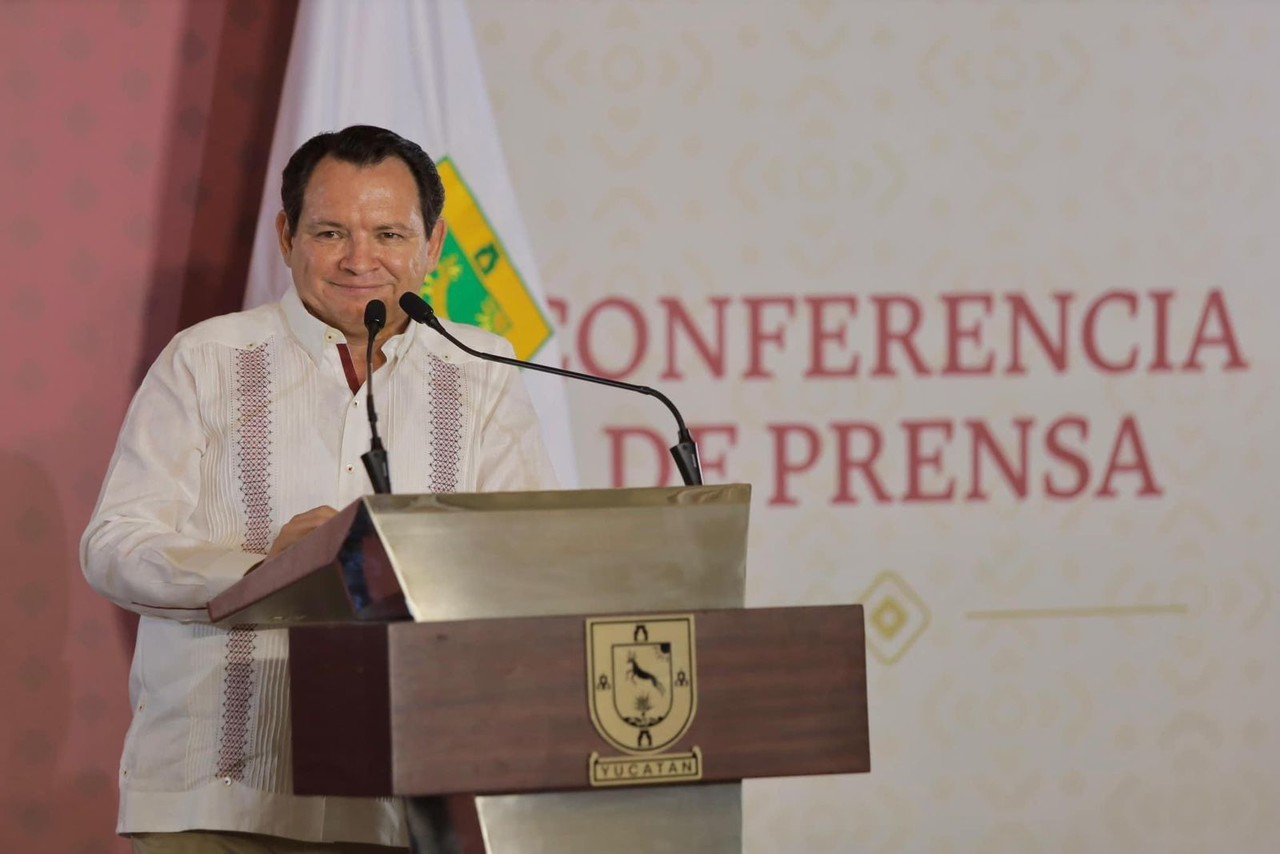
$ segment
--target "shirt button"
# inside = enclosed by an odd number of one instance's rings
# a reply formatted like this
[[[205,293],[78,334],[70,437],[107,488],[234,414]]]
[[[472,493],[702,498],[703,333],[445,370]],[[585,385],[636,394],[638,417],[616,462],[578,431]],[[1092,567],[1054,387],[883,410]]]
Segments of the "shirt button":
[[[352,403],[353,408],[357,408],[359,406],[359,402],[360,401],[356,400]]]
[[[138,708],[137,707],[138,712],[142,712],[145,708],[145,704],[143,703],[139,703]]]
[[[353,465],[349,464],[345,467],[347,472],[352,472],[353,470]]]
[[[222,781],[225,786],[232,786],[232,778],[228,776],[222,778]]]

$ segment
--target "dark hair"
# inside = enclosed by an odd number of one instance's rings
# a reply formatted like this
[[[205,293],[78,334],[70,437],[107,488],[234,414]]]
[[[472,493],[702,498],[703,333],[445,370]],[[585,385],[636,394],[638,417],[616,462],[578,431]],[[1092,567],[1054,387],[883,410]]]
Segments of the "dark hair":
[[[295,233],[303,205],[304,195],[312,173],[319,162],[326,157],[364,167],[377,165],[390,157],[400,158],[411,171],[418,187],[421,212],[427,231],[433,228],[444,207],[444,189],[434,163],[419,145],[389,130],[373,126],[357,125],[335,132],[323,133],[311,138],[292,154],[282,173],[281,199],[290,232]]]

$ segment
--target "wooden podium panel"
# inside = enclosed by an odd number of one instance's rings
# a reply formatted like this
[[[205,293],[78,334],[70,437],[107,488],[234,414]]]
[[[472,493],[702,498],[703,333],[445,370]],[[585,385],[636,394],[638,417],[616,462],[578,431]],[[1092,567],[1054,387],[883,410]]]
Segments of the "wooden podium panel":
[[[585,616],[558,616],[375,625],[302,626],[290,629],[295,791],[301,794],[421,796],[456,793],[487,794],[588,789],[590,754],[621,755],[595,731],[588,706]],[[701,750],[703,783],[744,778],[862,772],[870,770],[862,606],[695,611],[696,709],[691,726],[670,751]]]

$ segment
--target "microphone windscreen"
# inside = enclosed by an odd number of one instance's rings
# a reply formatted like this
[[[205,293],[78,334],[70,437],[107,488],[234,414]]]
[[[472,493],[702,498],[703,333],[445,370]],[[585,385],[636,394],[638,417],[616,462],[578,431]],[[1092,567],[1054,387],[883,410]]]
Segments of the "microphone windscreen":
[[[434,317],[434,312],[429,304],[418,295],[411,292],[404,292],[399,299],[399,305],[408,317],[417,322],[430,324]]]
[[[367,329],[381,330],[385,326],[386,320],[386,306],[380,299],[372,299],[366,305],[364,315],[364,324]]]

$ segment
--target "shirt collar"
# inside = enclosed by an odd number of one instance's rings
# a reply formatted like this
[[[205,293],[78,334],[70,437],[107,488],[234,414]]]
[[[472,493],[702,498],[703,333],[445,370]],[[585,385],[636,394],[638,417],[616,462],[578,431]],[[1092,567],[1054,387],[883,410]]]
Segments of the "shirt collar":
[[[289,327],[294,337],[317,365],[324,364],[326,352],[334,352],[335,345],[346,343],[346,337],[342,331],[325,323],[310,313],[301,300],[295,287],[290,287],[280,302]],[[383,344],[383,353],[390,362],[412,345],[418,324],[410,321],[405,332],[393,336]],[[353,357],[363,357],[363,354],[353,354]]]

